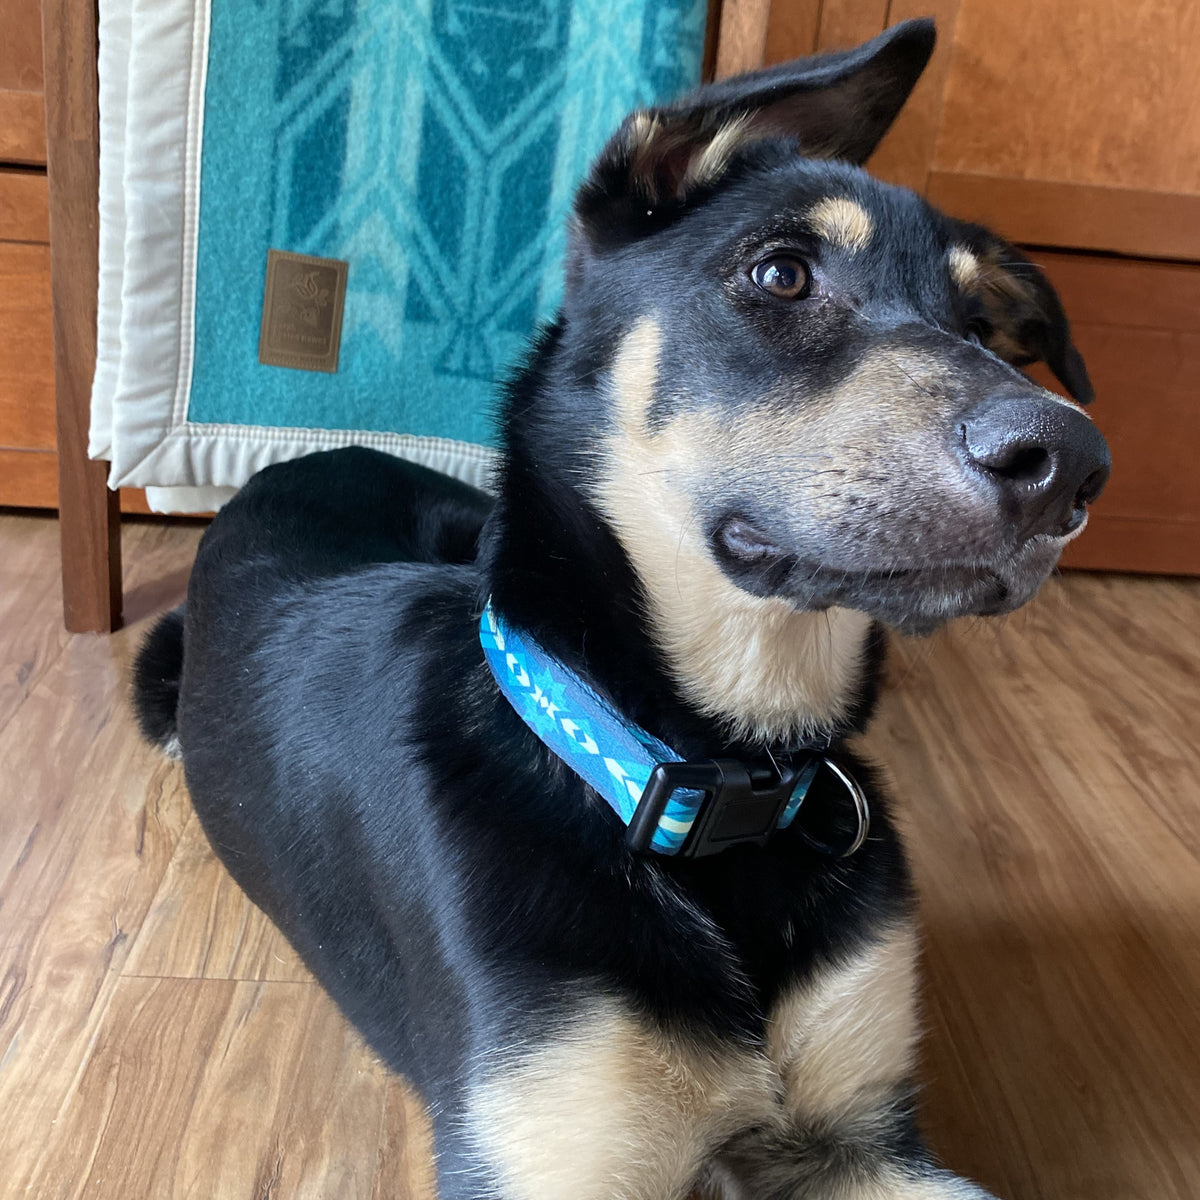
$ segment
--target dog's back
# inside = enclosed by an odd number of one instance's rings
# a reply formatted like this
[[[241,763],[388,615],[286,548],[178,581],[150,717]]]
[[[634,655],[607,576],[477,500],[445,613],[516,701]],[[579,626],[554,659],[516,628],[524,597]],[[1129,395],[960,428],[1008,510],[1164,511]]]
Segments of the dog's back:
[[[206,533],[200,556],[220,560],[246,572],[247,601],[278,570],[290,577],[328,577],[387,562],[466,564],[476,559],[479,532],[493,504],[485,494],[440,473],[368,448],[353,447],[315,454],[267,468],[255,476],[229,504],[221,520]],[[177,709],[184,652],[185,611],[183,605],[160,618],[139,650],[133,669],[133,703],[143,737],[173,757],[178,754]]]

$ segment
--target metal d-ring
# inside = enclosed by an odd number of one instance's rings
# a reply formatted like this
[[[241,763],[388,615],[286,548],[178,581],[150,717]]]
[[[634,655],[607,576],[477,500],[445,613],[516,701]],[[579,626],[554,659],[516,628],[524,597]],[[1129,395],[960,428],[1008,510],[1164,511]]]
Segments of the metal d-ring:
[[[855,835],[848,847],[836,856],[840,858],[849,857],[859,850],[867,838],[870,827],[870,813],[869,806],[865,793],[859,783],[833,759],[825,757],[824,762],[841,781],[849,792],[854,804],[857,821],[857,827]]]
[[[832,757],[822,756],[821,761],[841,783],[851,798],[855,811],[857,826],[854,836],[844,849],[838,850],[808,833],[797,822],[797,833],[813,850],[828,857],[841,859],[849,857],[859,850],[866,840],[870,826],[870,811],[865,793],[855,778]]]

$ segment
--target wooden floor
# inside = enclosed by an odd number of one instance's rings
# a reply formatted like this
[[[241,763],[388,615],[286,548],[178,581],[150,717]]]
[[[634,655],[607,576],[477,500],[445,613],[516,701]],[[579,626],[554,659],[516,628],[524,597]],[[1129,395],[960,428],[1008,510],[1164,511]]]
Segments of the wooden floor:
[[[930,640],[897,645],[889,670],[890,689],[866,746],[887,765],[903,803],[921,892],[927,955],[926,1127],[947,1162],[1011,1200],[1190,1200],[1200,1196],[1200,699],[1200,582],[1074,575],[1052,582],[1029,609],[1004,623],[963,623]],[[199,527],[145,522],[125,526],[128,630],[110,638],[60,633],[56,525],[46,518],[0,514],[0,1197],[267,1199],[430,1198],[427,1127],[417,1105],[359,1043],[277,934],[222,875],[191,815],[180,772],[137,742],[126,698],[128,661],[149,617],[181,598]]]

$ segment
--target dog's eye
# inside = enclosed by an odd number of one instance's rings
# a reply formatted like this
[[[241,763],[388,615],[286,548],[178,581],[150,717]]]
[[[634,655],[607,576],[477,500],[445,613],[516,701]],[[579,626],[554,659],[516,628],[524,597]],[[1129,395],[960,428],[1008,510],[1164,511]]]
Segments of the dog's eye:
[[[809,293],[812,280],[811,273],[806,263],[792,255],[776,254],[756,264],[750,273],[756,285],[775,296],[785,299],[801,299]]]

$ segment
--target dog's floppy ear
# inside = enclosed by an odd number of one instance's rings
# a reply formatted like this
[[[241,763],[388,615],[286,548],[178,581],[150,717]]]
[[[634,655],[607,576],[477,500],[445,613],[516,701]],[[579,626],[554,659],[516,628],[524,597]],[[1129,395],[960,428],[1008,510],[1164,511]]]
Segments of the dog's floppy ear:
[[[1002,238],[981,226],[954,221],[954,239],[950,252],[950,273],[968,305],[974,307],[978,316],[980,341],[1001,358],[1019,367],[1038,361],[1045,362],[1075,400],[1087,405],[1095,396],[1083,358],[1072,341],[1069,323],[1058,295],[1041,270]]]
[[[936,38],[932,19],[904,21],[855,49],[793,61],[705,86],[671,106],[636,111],[626,120],[599,157],[580,195],[579,210],[584,218],[604,202],[629,197],[650,205],[681,202],[692,188],[713,183],[724,170],[733,152],[744,142],[774,135],[794,139],[803,155],[861,163],[868,158],[897,115],[929,59]]]

